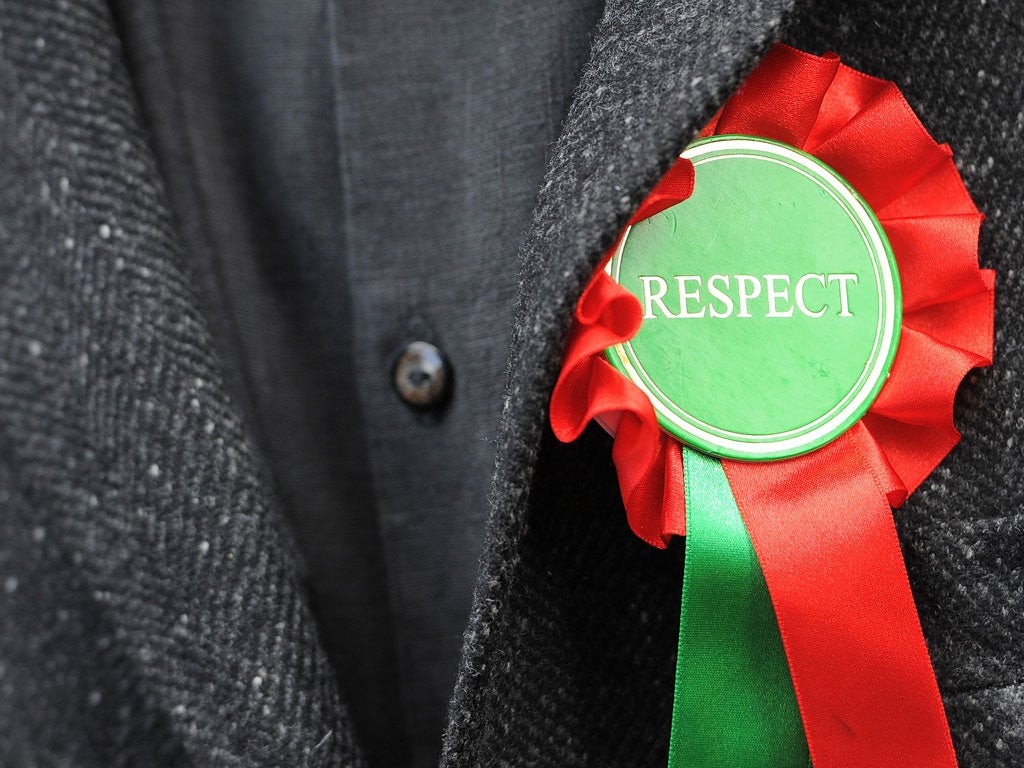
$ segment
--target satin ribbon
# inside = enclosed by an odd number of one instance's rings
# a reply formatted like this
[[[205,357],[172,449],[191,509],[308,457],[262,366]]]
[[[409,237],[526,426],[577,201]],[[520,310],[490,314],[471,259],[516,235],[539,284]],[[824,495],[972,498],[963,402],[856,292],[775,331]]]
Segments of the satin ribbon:
[[[806,768],[810,759],[788,665],[765,580],[721,462],[684,446],[683,451],[687,520],[681,614],[672,725],[668,768],[703,766]]]
[[[977,232],[982,218],[963,186],[947,147],[934,142],[894,85],[844,67],[834,55],[818,57],[777,45],[702,133],[748,133],[786,142],[818,156],[848,180],[872,207],[889,236],[898,263],[904,295],[904,321],[900,347],[885,387],[862,420],[834,443],[810,455],[771,464],[724,462],[723,466],[761,566],[779,626],[811,755],[817,768],[883,766],[906,768],[948,768],[956,764],[942,705],[915,610],[889,507],[899,505],[927,476],[960,438],[952,422],[952,403],[959,382],[970,368],[991,363],[995,275],[977,267]],[[599,270],[581,298],[563,372],[552,395],[551,424],[560,440],[574,440],[592,417],[617,426],[613,454],[631,527],[641,538],[658,547],[686,529],[686,488],[678,444],[657,428],[651,403],[605,361],[599,351],[634,335],[641,321],[639,302]],[[714,765],[691,753],[691,765]],[[672,172],[686,173],[681,160]]]
[[[631,528],[642,540],[663,549],[673,535],[685,535],[685,496],[683,490],[680,444],[660,430],[650,400],[634,385],[618,373],[602,355],[603,349],[635,335],[642,321],[641,307],[634,296],[620,287],[599,267],[578,301],[561,374],[552,397],[550,416],[554,433],[567,442],[577,439],[590,420],[601,417],[615,434],[612,453]],[[678,158],[629,220],[628,227],[687,199],[693,191],[694,170],[690,161]],[[617,241],[604,257],[606,261],[618,245]]]

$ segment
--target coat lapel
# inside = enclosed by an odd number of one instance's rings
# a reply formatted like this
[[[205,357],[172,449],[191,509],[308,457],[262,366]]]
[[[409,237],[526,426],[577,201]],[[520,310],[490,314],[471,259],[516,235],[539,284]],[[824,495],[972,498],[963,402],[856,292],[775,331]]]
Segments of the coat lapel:
[[[508,386],[501,425],[487,542],[446,741],[445,766],[509,764],[651,766],[665,763],[682,568],[677,551],[657,552],[639,542],[626,529],[606,436],[592,432],[572,447],[555,444],[546,424],[548,398],[560,366],[562,349],[574,303],[602,253],[637,204],[694,133],[759,57],[787,12],[789,2],[681,3],[668,0],[646,3],[610,2],[597,32],[589,62],[554,153],[523,251],[518,303],[512,327]]]
[[[163,757],[167,763],[203,765],[346,765],[359,763],[348,723],[297,579],[295,559],[281,532],[280,515],[236,406],[226,393],[206,324],[199,311],[153,160],[135,108],[108,9],[102,1],[8,0],[0,4],[0,179],[0,437],[5,475],[13,484],[4,530],[26,533],[0,542],[3,558],[39,560],[38,579],[6,582],[10,604],[0,636],[6,691],[23,699],[4,720],[34,735],[33,748],[52,750],[53,762],[124,764]],[[53,733],[48,713],[67,709],[67,734]]]
[[[897,81],[935,136],[951,143],[969,189],[989,218],[983,230],[981,265],[997,267],[997,369],[974,375],[964,388],[957,416],[966,440],[897,515],[901,543],[962,766],[988,765],[1021,745],[1021,595],[1019,569],[1021,547],[1020,462],[1015,450],[1022,400],[1001,383],[1016,378],[1019,275],[1021,188],[1020,122],[1010,83],[1022,60],[1004,56],[1019,42],[1007,10],[965,5],[937,15],[928,4],[905,3],[895,17],[886,3],[861,3],[840,10],[827,3],[805,3],[796,15],[779,4],[610,3],[549,170],[525,247],[486,549],[446,742],[445,765],[528,764],[646,766],[666,763],[681,572],[680,551],[657,552],[638,542],[626,528],[606,436],[594,429],[569,447],[556,443],[546,425],[547,400],[559,369],[571,309],[594,266],[627,217],[679,150],[757,59],[776,30],[785,29],[785,40],[811,51],[837,50],[854,67]]]

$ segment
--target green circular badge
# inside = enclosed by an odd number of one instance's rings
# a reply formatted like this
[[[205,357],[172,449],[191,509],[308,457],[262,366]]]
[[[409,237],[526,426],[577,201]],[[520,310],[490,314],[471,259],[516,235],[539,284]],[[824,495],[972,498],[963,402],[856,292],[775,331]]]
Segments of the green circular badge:
[[[608,265],[608,273],[641,301],[644,322],[635,337],[606,351],[610,362],[649,395],[662,427],[686,443],[713,455],[750,460],[778,459],[813,451],[844,433],[868,410],[885,381],[899,342],[902,303],[897,268],[885,233],[869,207],[846,181],[821,161],[788,145],[750,136],[720,136],[694,142],[681,154],[695,165],[695,182],[692,197],[629,228]]]

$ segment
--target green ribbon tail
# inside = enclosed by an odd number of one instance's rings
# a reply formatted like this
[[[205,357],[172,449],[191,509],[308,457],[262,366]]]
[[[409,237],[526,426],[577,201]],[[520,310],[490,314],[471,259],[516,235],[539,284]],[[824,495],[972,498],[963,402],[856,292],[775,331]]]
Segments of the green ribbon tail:
[[[806,739],[777,621],[760,565],[720,461],[683,446],[687,529],[678,654],[668,768],[807,768],[810,764]]]

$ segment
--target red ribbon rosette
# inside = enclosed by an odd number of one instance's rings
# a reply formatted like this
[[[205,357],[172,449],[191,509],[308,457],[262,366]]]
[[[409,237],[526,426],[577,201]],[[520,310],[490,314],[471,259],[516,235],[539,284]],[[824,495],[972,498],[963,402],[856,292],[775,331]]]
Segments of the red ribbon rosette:
[[[835,54],[816,56],[777,44],[700,135],[747,134],[786,143],[818,158],[845,178],[871,207],[888,236],[898,267],[903,293],[902,334],[889,377],[867,414],[837,439],[813,453],[769,463],[726,460],[722,462],[763,570],[780,629],[814,766],[895,766],[929,768],[956,764],[941,702],[909,586],[891,511],[921,484],[960,439],[953,422],[953,400],[960,382],[970,369],[993,362],[994,272],[978,268],[978,231],[983,218],[967,193],[948,148],[931,137],[895,85],[843,66]],[[685,535],[685,499],[679,443],[660,428],[649,398],[605,360],[604,349],[633,337],[642,322],[639,301],[599,268],[578,302],[563,369],[551,399],[551,424],[558,439],[573,441],[594,418],[614,431],[613,457],[630,526],[645,542],[664,548],[673,535]],[[693,189],[693,167],[679,159],[629,221],[635,223],[686,199]]]

